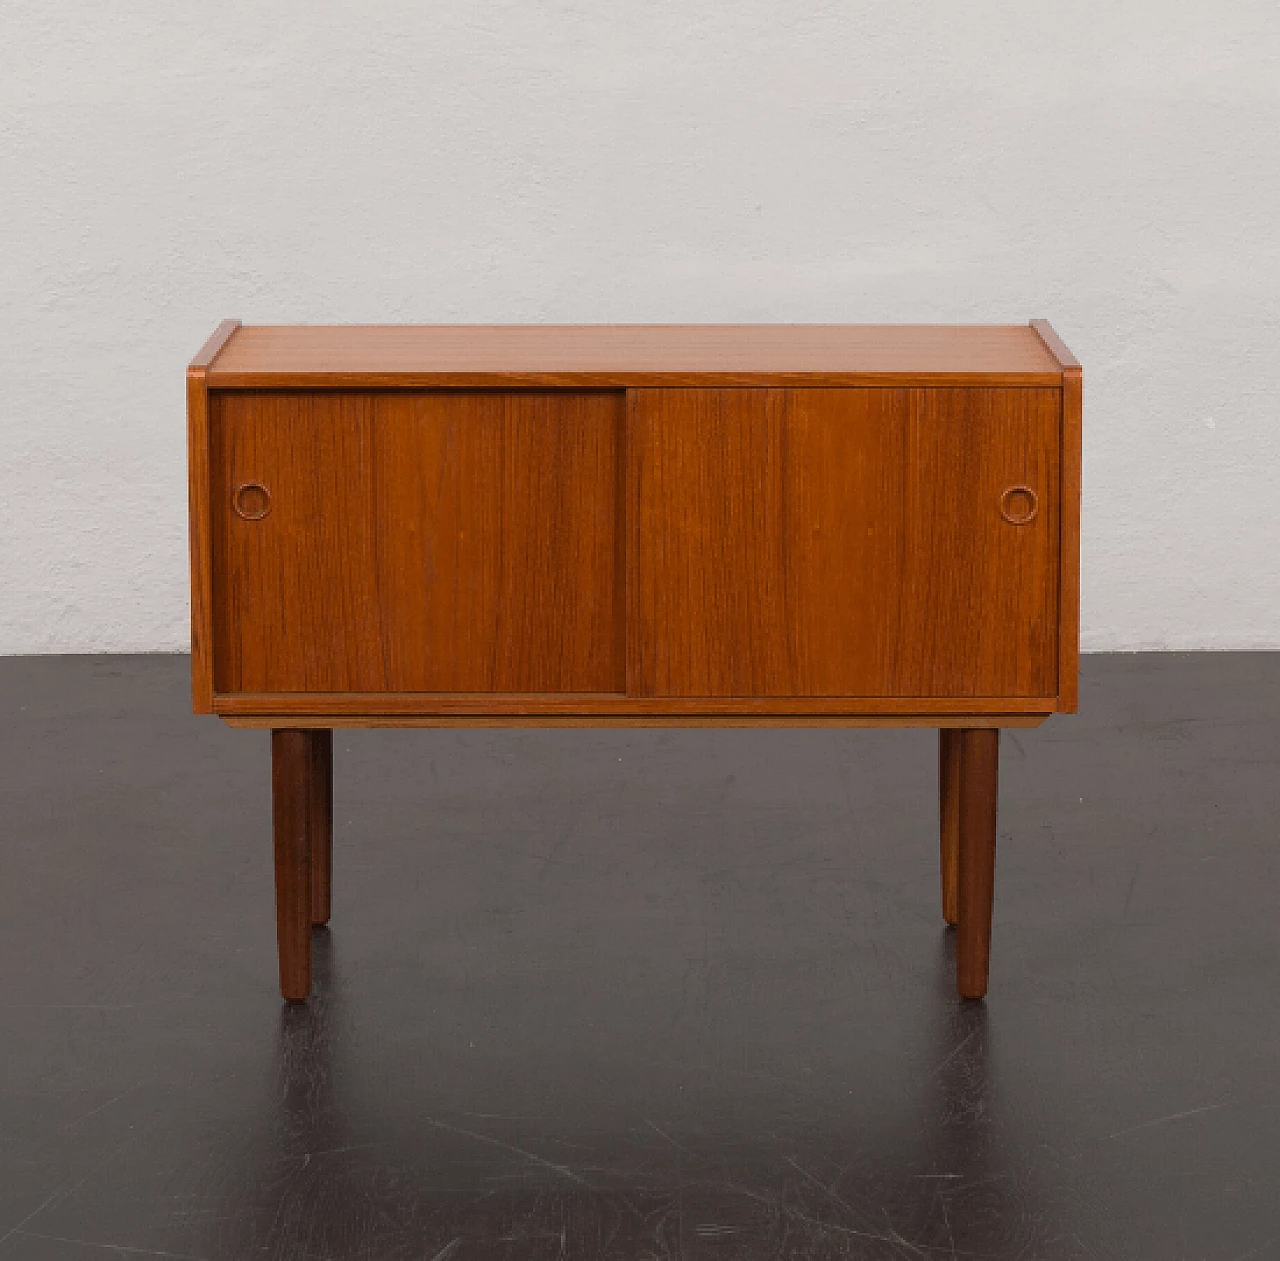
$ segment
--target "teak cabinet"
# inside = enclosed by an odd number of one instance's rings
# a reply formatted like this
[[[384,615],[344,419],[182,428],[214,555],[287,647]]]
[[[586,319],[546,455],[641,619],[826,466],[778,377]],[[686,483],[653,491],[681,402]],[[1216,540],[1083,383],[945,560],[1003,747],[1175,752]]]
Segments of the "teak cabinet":
[[[936,326],[246,327],[222,324],[188,369],[194,708],[240,726],[272,728],[278,932],[283,994],[299,1000],[310,992],[310,931],[329,918],[332,728],[348,726],[545,725],[902,725],[939,727],[943,916],[956,927],[959,993],[985,994],[993,885],[999,727],[1032,725],[1076,708],[1082,370],[1049,326]]]

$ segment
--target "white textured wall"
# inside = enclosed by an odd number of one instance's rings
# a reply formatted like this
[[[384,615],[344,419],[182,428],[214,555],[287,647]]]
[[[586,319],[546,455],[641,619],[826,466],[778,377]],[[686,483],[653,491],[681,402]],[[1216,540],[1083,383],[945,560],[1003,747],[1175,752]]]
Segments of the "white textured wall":
[[[0,652],[176,649],[187,644],[183,366],[216,322],[503,321],[1053,321],[1087,368],[1083,635],[1088,648],[1280,646],[1280,6],[1273,0],[1085,0],[1059,5],[970,0],[748,0],[326,3],[5,0],[0,22]]]

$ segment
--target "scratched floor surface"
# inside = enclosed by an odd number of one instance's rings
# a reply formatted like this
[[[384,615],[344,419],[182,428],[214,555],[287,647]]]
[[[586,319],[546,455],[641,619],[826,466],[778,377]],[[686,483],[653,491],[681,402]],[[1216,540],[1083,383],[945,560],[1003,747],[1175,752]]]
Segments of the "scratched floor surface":
[[[936,888],[934,732],[499,731],[338,733],[335,919],[318,943],[318,993],[307,1007],[284,1009],[275,992],[267,737],[187,714],[184,658],[9,659],[0,662],[0,1261],[303,1258],[435,1261],[477,1258],[1065,1258],[1239,1261],[1280,1256],[1280,654],[1089,658],[1081,715],[1004,737],[993,988],[985,1007],[956,999]]]

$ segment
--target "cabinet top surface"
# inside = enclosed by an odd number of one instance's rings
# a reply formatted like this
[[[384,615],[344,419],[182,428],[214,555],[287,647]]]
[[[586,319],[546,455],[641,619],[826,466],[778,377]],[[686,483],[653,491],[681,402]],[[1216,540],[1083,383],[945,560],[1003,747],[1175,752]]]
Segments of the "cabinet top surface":
[[[1036,325],[807,325],[239,326],[193,366],[205,367],[210,387],[339,385],[496,386],[506,384],[616,387],[691,383],[792,384],[926,383],[1056,385],[1073,360],[1046,324]]]

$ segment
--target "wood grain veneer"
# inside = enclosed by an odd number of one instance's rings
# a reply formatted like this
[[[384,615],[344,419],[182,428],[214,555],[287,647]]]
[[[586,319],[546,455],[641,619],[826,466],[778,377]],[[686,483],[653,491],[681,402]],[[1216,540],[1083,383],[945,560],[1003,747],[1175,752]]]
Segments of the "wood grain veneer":
[[[1059,385],[1062,368],[1035,330],[1024,326],[731,325],[536,326],[451,326],[241,327],[209,371],[213,388],[316,386],[470,387],[548,386],[578,388],[745,384],[883,384],[909,377],[916,384]]]
[[[636,390],[628,448],[634,473],[631,569],[637,584],[629,694],[646,696],[1042,697],[1057,692],[1057,577],[1060,396],[1056,390],[927,389]],[[1013,528],[995,509],[1006,487],[1036,487],[1040,510],[1028,525]]]
[[[256,391],[215,394],[212,428],[215,579],[215,679],[218,692],[513,692],[621,691],[624,685],[618,598],[617,473],[623,395],[614,393],[380,393]],[[234,493],[244,484],[262,485],[270,496],[267,516],[245,521],[234,509]]]
[[[192,696],[194,713],[211,713],[214,687],[213,651],[214,647],[213,620],[212,498],[210,484],[210,439],[207,376],[209,367],[240,326],[238,320],[226,320],[221,323],[190,363],[187,372],[187,406],[189,473],[189,546],[191,581]]]
[[[1062,370],[1061,477],[1060,494],[1061,498],[1059,564],[1059,712],[1077,712],[1078,705],[1080,565],[1080,522],[1082,482],[1083,430],[1082,366],[1046,320],[1034,319],[1029,324]]]

